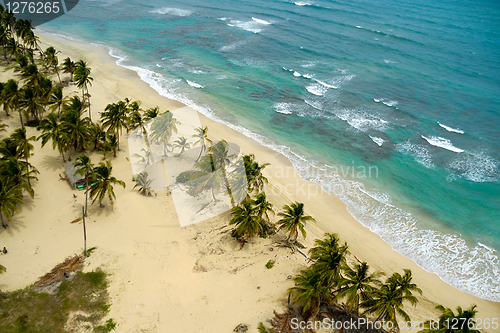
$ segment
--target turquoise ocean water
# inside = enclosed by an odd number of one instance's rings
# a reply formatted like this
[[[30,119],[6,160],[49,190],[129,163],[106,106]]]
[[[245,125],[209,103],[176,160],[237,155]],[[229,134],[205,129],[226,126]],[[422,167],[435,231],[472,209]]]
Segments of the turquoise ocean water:
[[[135,71],[159,93],[188,104],[205,114],[226,123],[287,156],[303,179],[315,181],[328,191],[340,197],[349,207],[351,214],[402,253],[455,287],[486,299],[500,301],[500,128],[500,3],[494,0],[474,1],[387,0],[371,1],[284,0],[158,1],[83,0],[67,15],[40,27],[44,31],[98,44],[108,48],[119,64]]]

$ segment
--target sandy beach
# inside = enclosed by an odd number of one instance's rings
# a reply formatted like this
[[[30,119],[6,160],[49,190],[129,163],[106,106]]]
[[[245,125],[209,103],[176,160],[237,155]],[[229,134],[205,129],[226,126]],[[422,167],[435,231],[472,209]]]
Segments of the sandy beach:
[[[155,190],[152,197],[142,196],[135,191],[128,143],[124,132],[118,156],[109,158],[113,164],[113,176],[126,182],[127,188],[115,187],[117,199],[113,207],[107,203],[103,209],[96,204],[90,206],[87,227],[87,247],[97,248],[86,261],[85,272],[100,267],[110,274],[111,309],[109,315],[119,324],[117,332],[231,332],[240,322],[249,325],[251,332],[257,332],[257,324],[272,318],[273,310],[282,311],[286,308],[286,290],[294,285],[290,278],[308,266],[302,254],[275,245],[283,237],[283,233],[265,239],[256,238],[239,250],[240,244],[231,238],[225,227],[230,219],[230,212],[181,228],[173,198],[166,189]],[[499,318],[500,303],[487,301],[458,290],[420,267],[413,261],[395,251],[377,235],[354,219],[340,199],[326,193],[316,184],[302,180],[285,157],[226,126],[199,114],[200,123],[209,129],[208,136],[214,141],[225,139],[238,145],[244,154],[255,154],[257,162],[271,164],[264,171],[269,180],[266,193],[278,212],[283,205],[296,201],[303,202],[307,213],[316,219],[316,223],[307,225],[307,238],[303,243],[307,249],[326,232],[338,234],[341,240],[348,243],[350,252],[362,261],[367,261],[371,268],[383,271],[388,275],[405,268],[412,269],[413,281],[424,291],[416,308],[407,305],[405,309],[414,321],[424,321],[436,318],[440,313],[433,308],[439,304],[453,309],[477,304],[478,318]],[[35,199],[28,198],[10,223],[10,228],[0,230],[0,246],[8,248],[9,253],[0,257],[2,265],[7,266],[7,273],[0,277],[0,290],[7,291],[25,288],[67,257],[83,251],[83,223],[69,223],[80,216],[85,197],[84,191],[74,191],[66,181],[60,180],[59,174],[64,175],[63,159],[48,143],[44,148],[37,140],[31,162],[40,172],[34,187]],[[69,55],[73,60],[84,59],[92,69],[93,83],[89,90],[91,97],[92,119],[96,120],[107,104],[128,98],[141,101],[144,109],[158,105],[161,111],[184,112],[186,105],[161,96],[138,77],[135,72],[118,66],[106,49],[35,32],[41,37],[43,49],[50,45],[61,51],[60,62]],[[8,117],[2,112],[0,119],[9,126],[7,132],[0,132],[0,139],[5,138],[20,122],[15,113]],[[80,95],[82,91],[71,85],[64,92],[70,96]],[[95,165],[102,160],[102,155],[88,150]],[[265,265],[271,259],[277,260],[273,269],[266,269]],[[1,73],[0,81],[7,81],[12,71]],[[28,128],[28,135],[39,135],[35,128]]]

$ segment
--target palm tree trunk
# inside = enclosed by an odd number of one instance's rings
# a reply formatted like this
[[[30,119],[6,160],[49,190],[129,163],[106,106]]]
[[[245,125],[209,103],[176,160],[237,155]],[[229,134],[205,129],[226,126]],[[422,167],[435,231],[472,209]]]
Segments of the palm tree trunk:
[[[149,155],[151,159],[151,162],[154,163],[154,160],[152,152],[149,141],[149,138],[145,127],[141,125],[143,133],[148,150],[150,154]]]
[[[9,225],[6,225],[3,218],[3,215],[0,211],[0,217],[2,224],[2,225],[5,230],[8,226]]]
[[[85,202],[85,209],[84,216],[87,216],[88,199],[89,182],[87,181],[89,181],[88,170],[86,173],[86,190],[85,195],[86,193]]]

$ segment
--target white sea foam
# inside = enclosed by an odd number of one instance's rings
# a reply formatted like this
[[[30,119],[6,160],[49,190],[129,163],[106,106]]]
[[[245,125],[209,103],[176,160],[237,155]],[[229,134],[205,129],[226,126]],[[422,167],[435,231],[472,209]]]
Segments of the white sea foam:
[[[317,82],[325,87],[334,89],[338,89],[338,87],[334,85],[329,84],[320,80],[316,79],[313,78],[314,81]]]
[[[255,33],[259,33],[263,30],[263,26],[271,25],[273,23],[264,20],[253,17],[252,16],[252,20],[248,21],[232,20],[226,25],[231,26],[235,26],[247,31],[249,31]]]
[[[150,11],[150,13],[159,14],[165,14],[182,17],[189,16],[193,13],[191,10],[182,9],[178,8],[165,7],[161,8],[160,8]]]
[[[399,103],[396,101],[384,101],[383,99],[382,103],[390,107],[397,105]]]
[[[279,113],[286,114],[290,114],[294,113],[290,110],[291,106],[291,103],[287,103],[282,102],[278,103],[275,103],[274,106],[275,111]]]
[[[373,142],[377,144],[378,146],[382,146],[385,141],[386,140],[381,139],[383,138],[375,137],[370,135],[369,137],[371,138]]]
[[[356,25],[356,28],[361,29],[362,27],[363,26]]]
[[[299,6],[303,6],[312,5],[312,3],[308,2],[294,2],[295,5]]]
[[[429,169],[435,168],[432,158],[427,148],[423,146],[411,143],[410,141],[405,141],[407,142],[396,144],[396,150],[405,154],[411,155],[418,163]]]
[[[339,197],[347,204],[349,212],[359,221],[386,241],[397,251],[413,260],[424,269],[437,274],[446,282],[465,292],[494,301],[500,301],[500,286],[497,278],[500,274],[500,258],[497,252],[481,245],[471,246],[458,236],[437,231],[418,228],[416,219],[410,214],[400,209],[386,204],[377,199],[373,199],[374,195],[367,195],[360,190],[364,188],[361,183],[345,179],[337,174],[324,171],[324,166],[319,168],[301,156],[293,152],[289,147],[276,144],[268,138],[250,131],[243,127],[229,123],[221,119],[207,106],[199,105],[184,94],[176,92],[180,84],[180,79],[169,79],[157,73],[140,67],[123,65],[124,58],[120,57],[117,62],[121,66],[136,71],[141,79],[146,82],[161,95],[181,102],[192,107],[207,116],[255,140],[261,144],[282,154],[290,160],[295,169],[302,179],[316,182],[326,191]]]
[[[430,144],[434,146],[449,150],[453,152],[460,153],[464,152],[464,150],[456,147],[452,144],[450,140],[442,137],[433,136],[429,138],[423,135],[421,137],[427,141]]]
[[[271,25],[271,23],[265,20],[260,19],[258,18],[252,17],[252,20],[258,23],[266,25]]]
[[[370,115],[366,112],[352,109],[343,109],[335,112],[337,117],[345,121],[350,125],[355,128],[361,131],[366,131],[372,129],[382,131],[387,128],[387,121],[381,119]]]
[[[468,180],[475,182],[498,182],[500,178],[500,172],[498,168],[499,163],[491,157],[482,152],[481,153],[475,154],[471,153],[461,154],[450,164],[450,168],[460,173],[460,177],[464,177]]]
[[[328,89],[324,86],[319,84],[313,84],[306,86],[306,90],[310,93],[317,96],[321,96],[325,94]]]
[[[450,132],[458,133],[460,134],[464,134],[464,131],[462,130],[449,127],[439,122],[437,123],[443,128]]]
[[[294,70],[293,74],[295,77],[299,77],[302,76],[299,72],[295,71]]]
[[[185,81],[191,86],[195,88],[204,88],[204,86],[192,81],[188,80]]]

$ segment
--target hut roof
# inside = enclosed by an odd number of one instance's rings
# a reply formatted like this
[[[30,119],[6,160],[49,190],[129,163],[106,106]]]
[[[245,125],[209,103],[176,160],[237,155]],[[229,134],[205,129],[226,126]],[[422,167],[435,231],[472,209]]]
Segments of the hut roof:
[[[85,179],[85,177],[81,175],[77,174],[75,176],[75,173],[77,169],[73,164],[73,162],[69,162],[64,165],[66,178],[72,187],[74,188],[77,182]]]

